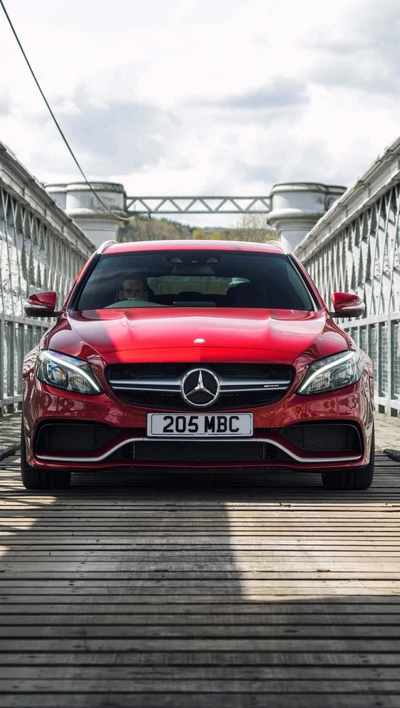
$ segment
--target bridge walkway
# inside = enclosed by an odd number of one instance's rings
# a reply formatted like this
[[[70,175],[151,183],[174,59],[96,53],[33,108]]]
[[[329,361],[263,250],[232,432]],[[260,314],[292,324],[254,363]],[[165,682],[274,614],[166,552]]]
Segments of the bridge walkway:
[[[5,708],[130,706],[169,708],[281,708],[400,707],[400,466],[379,453],[375,485],[366,492],[328,492],[321,489],[319,477],[257,473],[144,472],[134,476],[125,472],[74,476],[72,490],[36,494],[22,489],[16,456],[0,462],[0,707]]]

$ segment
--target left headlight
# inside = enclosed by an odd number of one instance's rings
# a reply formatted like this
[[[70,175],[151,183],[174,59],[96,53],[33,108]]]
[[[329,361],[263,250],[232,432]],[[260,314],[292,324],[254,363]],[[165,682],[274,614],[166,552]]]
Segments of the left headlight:
[[[102,390],[93,373],[88,363],[80,359],[56,352],[47,350],[41,350],[38,356],[37,363],[36,374],[39,380],[45,383],[62,389],[90,395],[102,393]]]
[[[309,395],[338,389],[355,383],[360,379],[362,372],[362,363],[358,351],[351,350],[351,351],[339,353],[314,362],[310,366],[307,374],[301,385],[297,390],[297,394]]]

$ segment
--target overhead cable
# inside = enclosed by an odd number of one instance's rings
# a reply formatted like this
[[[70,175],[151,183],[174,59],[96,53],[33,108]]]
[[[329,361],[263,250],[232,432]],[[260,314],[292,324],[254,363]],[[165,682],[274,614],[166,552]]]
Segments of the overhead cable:
[[[3,0],[0,0],[0,4],[6,17],[12,31],[23,56],[31,74],[42,97],[51,116],[66,146],[85,182],[98,201],[106,211],[108,213],[124,222],[129,222],[130,219],[122,216],[111,210],[107,206],[89,182],[64,133],[59,124],[47,99],[43,91],[31,65],[5,6]]]

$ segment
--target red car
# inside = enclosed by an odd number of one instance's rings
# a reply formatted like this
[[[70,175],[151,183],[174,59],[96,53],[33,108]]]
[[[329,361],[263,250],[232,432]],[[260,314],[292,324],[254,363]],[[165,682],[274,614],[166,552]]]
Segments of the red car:
[[[197,468],[266,467],[322,473],[323,486],[329,489],[366,489],[372,484],[374,464],[373,379],[371,360],[331,318],[361,315],[365,306],[356,295],[333,293],[334,313],[330,313],[301,263],[274,241],[266,244],[230,242],[166,241],[116,244],[109,241],[95,252],[79,275],[62,310],[56,314],[56,292],[30,295],[24,307],[28,316],[57,316],[57,321],[25,359],[23,376],[22,481],[28,489],[68,488],[72,471],[134,466]]]

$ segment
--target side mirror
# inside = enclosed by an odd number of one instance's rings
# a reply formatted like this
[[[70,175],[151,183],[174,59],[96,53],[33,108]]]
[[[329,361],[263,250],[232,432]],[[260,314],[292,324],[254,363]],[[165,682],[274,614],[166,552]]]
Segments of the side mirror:
[[[358,317],[365,313],[365,303],[356,295],[348,293],[336,292],[332,296],[332,300],[334,311],[329,314],[334,317]]]
[[[27,316],[34,317],[42,317],[55,316],[59,314],[55,310],[57,299],[57,294],[54,292],[41,292],[39,293],[31,294],[24,303],[24,309]]]

